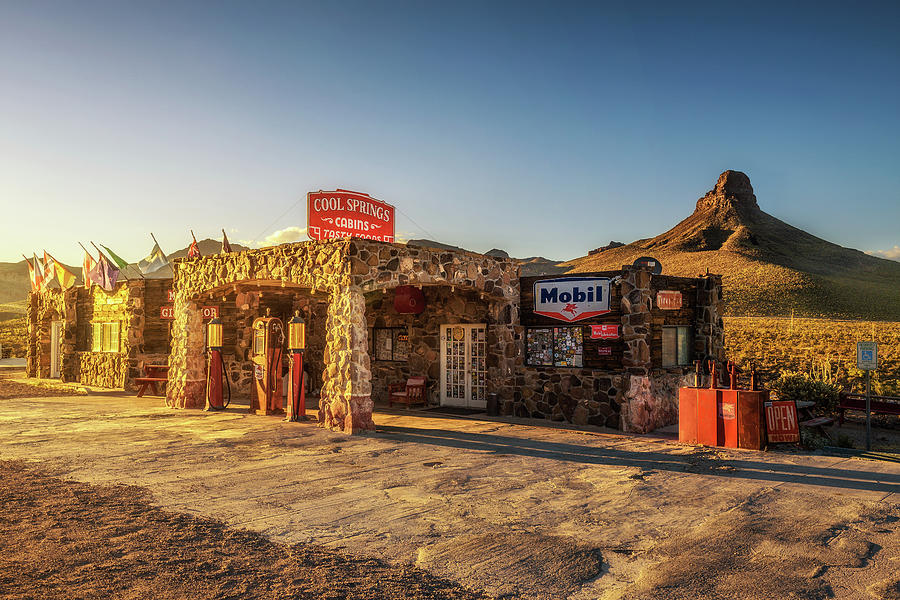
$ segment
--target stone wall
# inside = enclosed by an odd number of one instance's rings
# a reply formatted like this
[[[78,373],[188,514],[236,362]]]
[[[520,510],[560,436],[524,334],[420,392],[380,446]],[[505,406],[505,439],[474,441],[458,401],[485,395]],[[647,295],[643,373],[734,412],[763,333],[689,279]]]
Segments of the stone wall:
[[[491,338],[495,324],[490,313],[490,305],[472,290],[452,290],[446,286],[427,286],[422,288],[425,299],[425,311],[420,314],[399,314],[394,308],[392,292],[370,292],[366,307],[367,323],[370,330],[375,327],[403,328],[409,336],[409,355],[406,361],[379,361],[371,354],[372,363],[373,399],[380,402],[388,402],[388,384],[405,382],[411,376],[425,376],[430,403],[438,405],[440,397],[440,329],[442,324],[472,324],[483,323],[487,325],[488,338]],[[499,365],[500,357],[490,358],[503,350],[496,341],[488,345],[488,360]]]
[[[520,417],[545,418],[557,421],[565,421],[578,425],[592,425],[620,428],[620,407],[628,387],[628,376],[624,374],[586,369],[538,368],[526,367],[524,371],[523,380],[524,384],[514,391],[513,399],[502,403],[502,413]]]
[[[127,359],[125,354],[119,353],[82,352],[75,352],[75,359],[76,367],[78,374],[78,380],[81,384],[106,388],[124,388],[127,372],[125,367]]]
[[[63,334],[60,341],[60,361],[61,379],[71,381],[74,372],[72,360],[68,358],[75,349],[75,330],[76,314],[74,293],[50,289],[35,293],[30,293],[28,297],[27,320],[26,371],[29,377],[50,378],[51,342],[51,323],[56,320],[63,321]]]

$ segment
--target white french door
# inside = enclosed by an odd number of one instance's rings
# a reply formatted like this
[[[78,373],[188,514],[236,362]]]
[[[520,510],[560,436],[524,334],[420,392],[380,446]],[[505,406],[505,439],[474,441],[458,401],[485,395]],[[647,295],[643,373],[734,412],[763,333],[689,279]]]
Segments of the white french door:
[[[441,326],[441,405],[471,408],[486,408],[487,382],[486,353],[486,326],[482,324],[450,324]]]
[[[60,378],[60,350],[62,339],[62,321],[51,321],[50,342],[50,369],[49,378]]]

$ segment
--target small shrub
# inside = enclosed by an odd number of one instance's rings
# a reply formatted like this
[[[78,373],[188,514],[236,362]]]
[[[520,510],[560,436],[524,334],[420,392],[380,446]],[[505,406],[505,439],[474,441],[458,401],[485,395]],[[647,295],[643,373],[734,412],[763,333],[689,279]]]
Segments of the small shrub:
[[[843,434],[839,434],[835,442],[837,447],[844,448],[848,448],[853,449],[855,446],[854,440],[849,435]]]
[[[808,401],[815,402],[818,409],[824,412],[832,412],[836,410],[839,402],[839,390],[837,385],[814,379],[802,373],[786,372],[773,382],[772,388],[781,400]]]

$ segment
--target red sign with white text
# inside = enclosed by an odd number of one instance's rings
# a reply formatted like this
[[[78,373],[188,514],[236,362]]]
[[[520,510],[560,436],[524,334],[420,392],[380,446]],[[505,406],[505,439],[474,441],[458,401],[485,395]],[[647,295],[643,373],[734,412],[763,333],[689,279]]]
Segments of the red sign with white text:
[[[615,339],[619,337],[619,325],[609,325],[603,324],[601,325],[591,325],[591,339]]]
[[[164,320],[172,320],[175,318],[174,311],[174,305],[163,305],[160,309],[160,318]]]
[[[335,191],[321,191],[308,193],[307,221],[307,235],[312,239],[317,241],[352,237],[393,243],[395,230],[394,207],[363,193],[339,189]]]
[[[765,403],[765,407],[768,441],[772,443],[793,442],[799,442],[799,428],[796,404],[792,401],[772,401]]]
[[[219,311],[217,306],[206,306],[201,309],[202,319],[207,320],[219,317]]]
[[[657,305],[660,310],[677,310],[682,308],[682,293],[679,291],[662,291],[657,292]]]
[[[611,356],[612,354],[612,347],[606,346],[602,346],[598,347],[598,355],[601,356]]]
[[[172,302],[174,302],[175,298],[175,293],[173,289],[168,289],[167,292],[167,301],[171,303]]]

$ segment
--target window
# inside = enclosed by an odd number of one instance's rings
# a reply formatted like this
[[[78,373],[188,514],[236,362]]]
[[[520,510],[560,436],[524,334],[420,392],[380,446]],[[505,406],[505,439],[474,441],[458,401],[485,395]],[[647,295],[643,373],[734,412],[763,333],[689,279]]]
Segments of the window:
[[[583,331],[581,327],[556,327],[554,328],[526,328],[526,364],[534,366],[583,367]]]
[[[109,352],[116,353],[120,352],[120,322],[109,322],[105,323],[91,323],[92,333],[92,339],[91,350],[94,352]]]
[[[373,329],[374,359],[380,361],[407,361],[409,353],[409,336],[407,327],[391,328],[384,328],[378,327]]]
[[[691,341],[691,328],[687,326],[677,326],[673,327],[663,327],[662,334],[662,367],[668,367],[689,365],[691,361],[691,355],[690,351]]]

